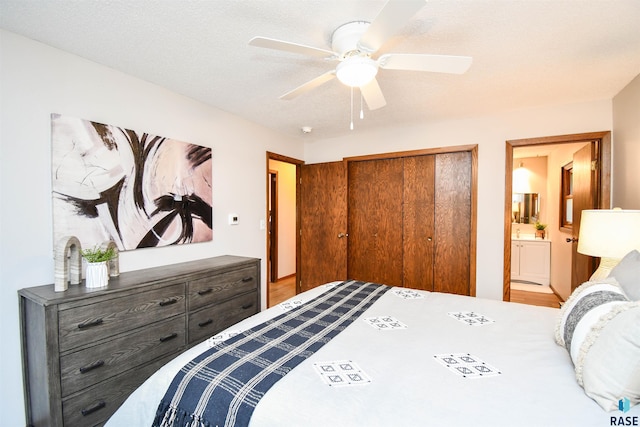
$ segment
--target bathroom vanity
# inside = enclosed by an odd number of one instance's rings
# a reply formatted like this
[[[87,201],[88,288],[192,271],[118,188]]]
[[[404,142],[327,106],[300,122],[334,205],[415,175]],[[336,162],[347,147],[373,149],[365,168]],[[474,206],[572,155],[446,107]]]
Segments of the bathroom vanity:
[[[550,279],[551,240],[537,239],[532,235],[522,235],[519,237],[513,236],[511,243],[511,280],[519,282],[540,284],[541,285],[550,285]]]

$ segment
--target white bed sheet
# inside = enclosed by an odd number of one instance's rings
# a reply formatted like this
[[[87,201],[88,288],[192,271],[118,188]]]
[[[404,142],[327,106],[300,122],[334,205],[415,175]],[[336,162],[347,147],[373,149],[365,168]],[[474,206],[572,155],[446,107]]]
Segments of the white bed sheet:
[[[559,310],[448,294],[416,291],[424,298],[402,299],[390,290],[349,327],[273,386],[256,407],[250,423],[252,427],[310,426],[585,426],[609,426],[611,417],[640,417],[640,407],[636,406],[626,413],[603,411],[577,384],[572,363],[566,350],[555,343],[553,336]],[[162,368],[132,394],[107,423],[108,427],[151,426],[158,405],[174,375],[184,364],[209,347],[206,341],[182,354]],[[333,388],[325,383],[314,369],[314,363],[352,359],[371,379],[371,383]],[[435,360],[433,356],[447,353],[469,353],[499,370],[502,374],[481,378],[465,378],[452,372]],[[231,327],[227,331],[245,330],[281,313],[283,309],[277,305]],[[377,316],[393,316],[407,327],[394,330],[377,330],[362,319]],[[470,311],[489,317],[494,322],[479,326],[470,326],[459,321],[447,313]],[[297,301],[307,301],[325,291],[327,287],[321,286],[291,299]]]

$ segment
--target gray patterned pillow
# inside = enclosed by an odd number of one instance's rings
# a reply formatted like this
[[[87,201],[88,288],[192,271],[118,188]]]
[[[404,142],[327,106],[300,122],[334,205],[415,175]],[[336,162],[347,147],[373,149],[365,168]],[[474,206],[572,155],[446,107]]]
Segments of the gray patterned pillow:
[[[597,318],[610,308],[609,304],[622,301],[627,301],[627,298],[615,279],[610,277],[597,282],[586,282],[577,287],[562,307],[560,311],[555,333],[556,342],[571,352],[572,343],[576,329],[579,323],[585,316],[587,317],[577,332],[584,338],[585,328],[593,322],[593,318]],[[582,340],[579,339],[578,346]]]

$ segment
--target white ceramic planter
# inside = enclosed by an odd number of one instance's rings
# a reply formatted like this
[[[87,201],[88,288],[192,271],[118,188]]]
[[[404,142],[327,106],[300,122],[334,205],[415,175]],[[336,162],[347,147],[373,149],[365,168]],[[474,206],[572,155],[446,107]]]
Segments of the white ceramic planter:
[[[109,278],[107,263],[106,261],[104,262],[99,262],[91,263],[87,262],[86,274],[85,281],[87,288],[98,288],[107,287]]]

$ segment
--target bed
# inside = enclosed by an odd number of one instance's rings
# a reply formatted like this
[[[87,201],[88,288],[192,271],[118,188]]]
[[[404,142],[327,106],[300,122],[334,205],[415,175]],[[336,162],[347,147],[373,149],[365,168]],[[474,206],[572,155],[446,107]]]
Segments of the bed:
[[[470,297],[347,281],[329,283],[306,292],[243,321],[187,351],[163,367],[134,392],[108,422],[106,426],[150,426],[168,420],[171,403],[184,398],[186,377],[213,382],[210,369],[189,374],[182,368],[200,355],[216,355],[227,347],[245,345],[255,331],[278,322],[299,322],[299,316],[314,305],[326,314],[328,301],[332,304],[355,287],[374,287],[367,303],[357,303],[361,312],[347,312],[349,319],[333,336],[323,330],[313,330],[305,339],[317,341],[303,350],[294,367],[281,365],[270,372],[283,371],[263,395],[255,391],[243,392],[251,402],[248,415],[215,415],[221,418],[200,425],[247,424],[254,427],[279,426],[586,426],[637,425],[640,421],[637,388],[640,377],[637,341],[640,336],[640,308],[637,303],[615,299],[610,303],[627,307],[617,318],[628,323],[615,325],[616,330],[622,328],[635,359],[623,355],[623,367],[617,361],[613,374],[605,370],[614,359],[604,360],[605,369],[597,375],[612,375],[622,382],[624,395],[611,397],[606,410],[578,384],[571,352],[557,343],[561,310]],[[581,329],[566,314],[561,328]],[[219,388],[233,391],[228,395],[238,395],[235,388],[221,381]],[[567,304],[578,308],[583,300],[574,296]],[[207,411],[220,411],[212,397]],[[278,329],[291,333],[291,323]],[[210,368],[219,373],[227,368]],[[230,407],[237,409],[238,403],[231,402]]]

